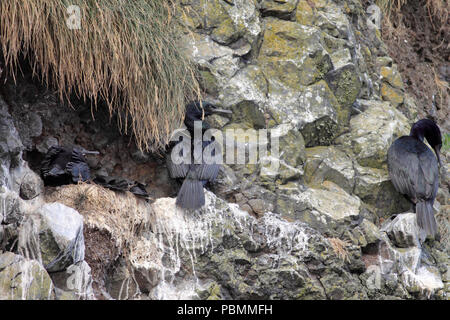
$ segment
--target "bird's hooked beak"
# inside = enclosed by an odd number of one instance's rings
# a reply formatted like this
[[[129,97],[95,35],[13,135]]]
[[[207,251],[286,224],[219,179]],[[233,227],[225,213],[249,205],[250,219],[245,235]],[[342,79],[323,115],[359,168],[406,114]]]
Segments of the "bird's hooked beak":
[[[99,152],[97,151],[90,151],[86,150],[86,152],[84,152],[87,156],[88,154],[91,155],[99,155]]]
[[[81,150],[81,151],[83,155],[99,155],[99,152],[97,151],[91,151],[84,149]]]
[[[440,151],[441,147],[441,145],[438,145],[434,147],[434,150],[438,161],[439,167],[442,167],[442,163]]]
[[[205,117],[209,115],[216,114],[228,115],[232,114],[232,111],[219,108],[216,107],[213,103],[207,102],[200,102],[196,107],[200,109],[201,113],[201,120],[203,121]]]
[[[211,107],[211,112],[217,114],[229,115],[233,113],[231,112],[233,111],[224,109],[214,107],[212,109]]]

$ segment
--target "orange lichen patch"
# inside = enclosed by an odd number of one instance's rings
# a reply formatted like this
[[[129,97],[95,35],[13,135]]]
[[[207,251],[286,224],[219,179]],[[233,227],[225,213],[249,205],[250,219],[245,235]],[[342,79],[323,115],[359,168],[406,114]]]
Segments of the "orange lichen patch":
[[[389,84],[385,83],[383,83],[381,87],[381,94],[384,100],[390,101],[394,106],[396,106],[404,102],[404,97],[403,93],[399,90],[390,86]]]
[[[347,241],[342,240],[338,238],[328,238],[328,240],[330,243],[332,247],[334,252],[344,261],[349,261],[349,257],[348,256],[349,254],[346,248],[351,244]]]
[[[381,76],[393,86],[397,88],[403,88],[403,83],[400,75],[396,69],[388,67],[383,66],[382,68],[381,66],[380,72]]]

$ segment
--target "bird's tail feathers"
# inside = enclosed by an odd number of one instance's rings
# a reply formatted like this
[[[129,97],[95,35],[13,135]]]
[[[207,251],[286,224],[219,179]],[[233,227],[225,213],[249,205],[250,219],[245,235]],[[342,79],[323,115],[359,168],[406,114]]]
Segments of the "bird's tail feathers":
[[[437,233],[437,226],[433,210],[432,202],[428,201],[424,201],[416,203],[416,209],[417,221],[418,225],[421,229],[425,230],[428,236],[436,237]]]
[[[202,182],[198,180],[194,179],[185,179],[179,191],[176,201],[176,205],[182,208],[189,209],[198,209],[202,207],[205,203],[205,197]]]

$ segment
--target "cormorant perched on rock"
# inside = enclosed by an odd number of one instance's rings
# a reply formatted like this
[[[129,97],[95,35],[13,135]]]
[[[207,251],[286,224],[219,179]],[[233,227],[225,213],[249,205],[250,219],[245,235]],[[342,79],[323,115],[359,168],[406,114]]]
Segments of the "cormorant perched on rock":
[[[426,119],[422,119],[414,124],[411,129],[409,136],[403,136],[394,141],[388,151],[387,158],[389,175],[396,190],[405,195],[415,204],[418,226],[426,232],[428,236],[437,237],[437,227],[433,211],[433,204],[437,193],[439,181],[440,151],[442,144],[442,139],[440,129],[432,120]],[[429,145],[434,149],[436,156],[433,153],[423,142],[424,137],[428,141]]]
[[[76,183],[79,181],[86,181],[90,179],[90,172],[89,167],[84,156],[87,154],[98,154],[98,151],[88,151],[82,148],[55,146],[49,147],[49,149],[43,161],[42,160],[41,174],[45,185],[55,186]]]
[[[202,121],[202,139],[204,131],[211,127],[204,121],[204,117],[216,113],[231,114],[231,111],[216,108],[212,104],[205,102],[201,103],[197,101],[189,103],[186,107],[186,113],[184,122],[191,137],[191,164],[186,163],[176,164],[172,162],[171,153],[170,151],[166,158],[170,177],[178,179],[185,178],[177,196],[176,204],[181,207],[187,209],[197,209],[202,207],[205,203],[205,197],[203,188],[207,182],[211,182],[215,180],[220,170],[220,165],[213,163],[208,165],[202,157],[202,162],[196,164],[194,157],[194,121]],[[202,141],[202,152],[209,144],[213,141]],[[215,156],[214,149],[211,155]]]

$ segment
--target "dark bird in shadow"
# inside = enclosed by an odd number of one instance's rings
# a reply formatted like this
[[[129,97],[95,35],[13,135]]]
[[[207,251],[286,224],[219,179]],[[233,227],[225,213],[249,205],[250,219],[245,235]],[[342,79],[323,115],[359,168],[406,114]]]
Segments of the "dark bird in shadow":
[[[442,139],[440,130],[433,120],[423,119],[414,124],[411,129],[409,136],[403,136],[395,140],[389,149],[387,155],[388,171],[395,189],[406,196],[415,206],[416,215],[418,226],[428,234],[426,235],[434,238],[438,238],[437,226],[433,211],[433,204],[438,190],[439,180],[439,166],[441,165],[440,152],[442,144]],[[431,150],[424,142],[424,137],[434,150],[435,155]]]
[[[73,147],[51,146],[41,164],[41,175],[46,186],[56,186],[74,183],[78,183],[80,181],[87,181],[91,179],[89,166],[86,162],[85,155],[90,154],[100,154],[96,151],[89,151],[82,148]]]
[[[214,137],[210,140],[196,142],[194,139],[194,125],[195,121],[201,121],[201,126],[202,138],[205,131],[210,129],[209,123],[203,121],[205,117],[214,114],[214,113],[228,115],[232,113],[231,111],[217,108],[210,103],[197,101],[189,103],[186,107],[186,111],[184,123],[186,125],[188,134],[191,138],[189,147],[191,151],[186,155],[183,154],[183,150],[179,151],[178,157],[190,157],[190,161],[177,164],[172,161],[172,153],[175,150],[171,148],[166,158],[166,162],[170,177],[174,179],[184,179],[176,199],[176,205],[182,208],[189,209],[200,209],[205,203],[204,188],[208,182],[212,182],[217,178],[220,168],[220,164],[208,162],[202,156],[206,149],[214,140]],[[201,143],[201,154],[196,154],[194,144]],[[211,147],[211,158],[214,158],[216,149]]]
[[[101,175],[97,175],[93,180],[93,182],[111,190],[124,192],[128,191],[139,197],[148,198],[149,196],[146,190],[146,186],[140,182],[120,177],[105,176]]]
[[[120,191],[124,192],[128,191],[140,197],[148,199],[149,195],[146,190],[146,186],[140,182],[126,179],[126,178],[97,175],[92,179],[89,166],[86,161],[85,155],[98,155],[99,151],[88,151],[83,148],[73,147],[51,146],[41,164],[41,175],[46,186],[58,186],[70,184],[75,184],[81,181],[85,182],[90,181],[109,189],[116,191]]]

